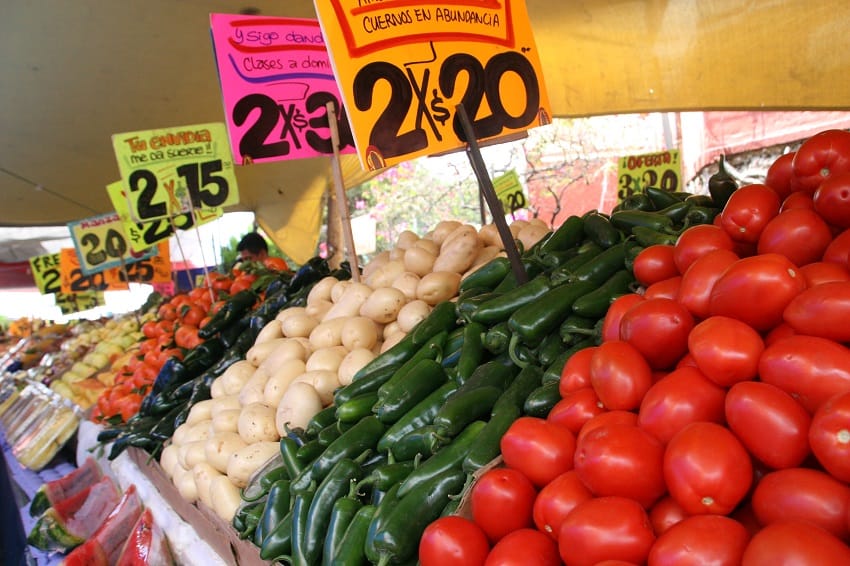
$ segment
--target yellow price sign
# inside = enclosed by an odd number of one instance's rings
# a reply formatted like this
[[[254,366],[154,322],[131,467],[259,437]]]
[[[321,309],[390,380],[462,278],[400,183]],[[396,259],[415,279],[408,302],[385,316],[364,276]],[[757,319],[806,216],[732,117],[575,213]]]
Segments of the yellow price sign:
[[[139,131],[113,134],[112,141],[125,192],[129,218],[137,224],[146,224],[139,231],[146,247],[166,238],[175,229],[190,229],[195,223],[194,209],[220,209],[237,204],[239,200],[237,180],[226,128],[223,123],[206,123],[165,129]]]
[[[493,184],[495,192],[501,203],[505,212],[511,214],[526,207],[527,203],[523,188],[518,175],[515,170],[509,172],[493,179]]]
[[[634,194],[643,193],[646,187],[654,187],[670,192],[678,192],[681,186],[681,163],[678,150],[669,150],[662,152],[621,157],[618,163],[618,200],[622,200]]]
[[[124,224],[118,214],[113,212],[69,223],[68,227],[78,255],[82,272],[86,275],[144,259],[154,254],[153,248],[137,252],[131,248],[124,230]]]
[[[55,297],[55,304],[59,307],[62,314],[67,315],[88,310],[105,305],[105,298],[103,292],[99,291],[90,291],[78,293],[57,293]]]
[[[152,284],[167,283],[171,281],[171,267],[169,246],[167,242],[162,242],[156,246],[156,253],[142,260],[126,265],[126,270],[119,268],[113,268],[105,271],[105,282],[112,288],[124,287],[128,289],[128,283],[141,283]]]
[[[174,229],[187,229],[207,223],[222,216],[223,208],[194,208],[189,212],[169,218],[159,218],[143,222],[133,221],[132,203],[129,191],[125,189],[122,180],[109,184],[106,188],[110,199],[121,222],[133,253],[140,253],[155,245],[168,239],[174,234]]]
[[[29,259],[30,269],[36,286],[42,294],[49,294],[61,292],[60,252],[58,253],[46,254],[32,257]]]
[[[332,60],[359,157],[365,169],[375,170],[421,155],[457,150],[467,143],[456,108],[462,103],[471,122],[477,139],[499,138],[550,122],[551,113],[538,54],[524,0],[423,0],[413,3],[406,0],[386,0],[366,3],[361,0],[314,0],[314,4]]]

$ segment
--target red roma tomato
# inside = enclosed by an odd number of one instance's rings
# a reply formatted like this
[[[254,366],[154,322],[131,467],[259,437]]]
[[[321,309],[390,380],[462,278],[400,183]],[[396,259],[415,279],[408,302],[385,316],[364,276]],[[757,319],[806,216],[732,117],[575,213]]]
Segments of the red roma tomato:
[[[481,528],[472,521],[456,515],[450,515],[438,519],[427,526],[420,540],[419,547],[419,563],[423,566],[480,566],[484,564],[490,550],[489,541]]]
[[[813,194],[823,182],[839,174],[850,171],[850,133],[844,130],[832,129],[823,131],[806,140],[798,149],[792,163],[793,172],[797,179],[800,190]]]
[[[641,353],[652,369],[666,369],[674,366],[687,350],[688,336],[694,325],[693,317],[687,309],[677,301],[667,298],[652,298],[639,302],[623,314],[620,326],[620,340],[628,342]]]
[[[637,413],[623,410],[614,410],[612,411],[607,411],[593,417],[583,425],[576,438],[577,443],[581,441],[585,436],[596,428],[612,424],[621,424],[636,425],[638,418]]]
[[[752,536],[741,561],[742,566],[813,565],[827,565],[850,564],[850,547],[825,530],[811,524],[794,521],[782,521],[767,526]]]
[[[674,299],[677,297],[682,279],[682,276],[676,276],[654,283],[644,290],[644,298],[648,299],[653,298],[663,298]]]
[[[702,319],[709,316],[709,301],[711,292],[715,282],[727,268],[740,258],[735,252],[725,249],[718,249],[709,252],[694,261],[683,275],[676,300],[686,308],[695,318]]]
[[[699,566],[710,564],[715,565],[738,566],[750,539],[750,534],[742,524],[731,518],[720,515],[697,515],[688,517],[671,527],[658,538],[652,548],[648,557],[648,566],[677,565],[684,566],[688,565]]]
[[[473,520],[485,533],[490,541],[494,543],[510,532],[532,525],[532,511],[537,492],[530,480],[520,471],[510,468],[492,468],[479,477],[471,489],[470,500]]]
[[[835,237],[824,252],[822,260],[826,262],[839,264],[850,270],[850,228],[842,232]]]
[[[552,424],[543,419],[531,417],[519,417],[509,428],[500,440],[500,448],[506,465],[522,472],[537,487],[544,486],[560,474],[573,469],[576,438],[565,428]]]
[[[781,203],[779,195],[768,186],[761,184],[749,184],[741,187],[731,195],[720,215],[720,225],[729,237],[736,241],[751,243],[757,243],[762,231],[769,221],[778,214]]]
[[[592,387],[588,386],[568,393],[550,410],[547,418],[549,422],[565,428],[575,435],[590,418],[605,411],[596,393]]]
[[[843,265],[821,261],[808,264],[799,269],[806,279],[807,287],[813,287],[822,283],[841,281],[850,281],[850,271]]]
[[[787,196],[799,190],[793,170],[792,162],[796,152],[790,152],[778,157],[768,169],[765,180],[765,184],[771,188],[782,198],[787,198]]]
[[[814,203],[812,195],[808,193],[797,191],[785,197],[780,207],[780,213],[781,213],[787,210],[798,209],[807,209],[814,210]]]
[[[799,273],[798,268],[784,256],[772,253],[742,258],[728,267],[715,283],[709,301],[709,314],[726,316],[743,321],[759,331],[765,331],[782,322],[782,312],[791,300],[805,288],[805,278]]]
[[[617,340],[603,343],[598,346],[591,359],[591,384],[604,406],[608,409],[634,410],[638,408],[643,397],[653,382],[652,369],[641,353],[628,342]]]
[[[580,503],[594,497],[590,491],[579,478],[575,470],[563,473],[554,479],[540,490],[534,503],[533,512],[534,523],[539,530],[549,535],[553,540],[557,540],[561,525],[568,514]]]
[[[711,316],[695,326],[688,338],[688,348],[701,372],[709,379],[724,387],[757,377],[759,358],[765,347],[760,334],[747,324],[736,319],[725,316]]]
[[[777,341],[765,348],[759,361],[759,374],[761,381],[775,385],[791,395],[812,414],[833,395],[850,391],[850,349],[831,340],[818,337],[802,335],[794,335]]]
[[[527,528],[512,532],[499,541],[493,548],[487,558],[484,566],[526,566],[530,564],[537,566],[559,566],[558,546],[555,541],[542,532],[535,529]]]
[[[826,471],[836,478],[844,482],[850,483],[850,391],[833,396],[818,409],[813,416],[809,430],[808,437],[811,449],[818,461]]]
[[[783,318],[797,333],[826,338],[839,342],[845,342],[850,341],[850,281],[838,281],[825,283],[808,288],[792,299],[783,312]]]
[[[704,421],[724,423],[724,401],[726,393],[724,389],[705,377],[699,369],[692,367],[684,367],[675,370],[654,384],[647,392],[640,406],[638,417],[638,426],[652,435],[665,445],[680,430],[692,422]]]
[[[654,283],[680,274],[674,260],[674,246],[667,244],[655,244],[645,248],[634,258],[633,270],[636,280],[644,286],[648,286]]]
[[[712,225],[697,225],[689,228],[681,233],[674,246],[674,260],[680,274],[684,274],[693,262],[709,252],[719,249],[734,250],[736,244],[725,231],[719,227]]]
[[[654,531],[658,537],[674,525],[678,523],[688,516],[679,504],[670,496],[668,495],[663,497],[653,505],[649,512],[649,518]]]
[[[785,322],[783,322],[773,328],[765,335],[764,340],[765,347],[770,345],[779,340],[796,334],[793,328]]]
[[[649,521],[646,511],[635,501],[627,498],[611,496],[591,499],[580,503],[564,520],[559,535],[559,544],[560,556],[567,566],[593,566],[605,560],[622,560],[638,564],[644,563],[656,538]]]
[[[575,470],[583,482],[595,496],[618,496],[633,499],[648,509],[666,492],[663,474],[663,463],[664,447],[656,438],[635,425],[611,424],[595,429],[583,436],[582,442],[577,445],[575,455]]]
[[[828,531],[835,536],[844,539],[848,536],[847,514],[850,509],[850,487],[824,472],[808,468],[790,468],[768,473],[756,485],[752,495],[752,506],[760,524],[764,526],[786,520],[799,521],[813,524]]]
[[[562,397],[566,397],[568,393],[590,386],[590,361],[596,349],[595,345],[582,349],[576,352],[571,356],[567,360],[562,371],[559,383],[559,391]]]
[[[620,296],[612,301],[604,317],[601,335],[601,341],[620,340],[620,324],[623,314],[638,303],[644,301],[646,296],[635,293],[629,293]]]
[[[820,260],[824,252],[832,240],[832,230],[816,211],[805,209],[792,209],[779,214],[765,226],[758,243],[757,250],[759,254],[776,253],[786,256],[794,265],[801,266]]]
[[[771,469],[781,469],[799,466],[809,454],[808,433],[811,418],[806,409],[787,393],[775,386],[764,382],[749,381],[738,383],[731,387],[727,393],[725,403],[725,413],[728,426],[753,456]]]
[[[719,424],[700,422],[688,425],[673,437],[666,447],[664,458],[664,476],[670,493],[688,514],[728,514],[743,500],[751,485],[753,478],[753,469],[749,454],[732,432]]]

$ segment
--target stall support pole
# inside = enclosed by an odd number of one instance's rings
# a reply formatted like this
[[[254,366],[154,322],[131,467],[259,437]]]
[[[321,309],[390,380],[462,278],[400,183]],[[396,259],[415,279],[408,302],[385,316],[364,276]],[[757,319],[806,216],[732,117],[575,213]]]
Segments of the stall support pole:
[[[356,282],[360,282],[360,271],[355,248],[347,199],[340,161],[339,144],[339,132],[337,126],[337,116],[333,102],[327,102],[326,107],[329,125],[331,131],[333,151],[332,162],[333,181],[336,193],[336,201],[339,215],[341,219],[346,255],[351,268],[352,280]]]

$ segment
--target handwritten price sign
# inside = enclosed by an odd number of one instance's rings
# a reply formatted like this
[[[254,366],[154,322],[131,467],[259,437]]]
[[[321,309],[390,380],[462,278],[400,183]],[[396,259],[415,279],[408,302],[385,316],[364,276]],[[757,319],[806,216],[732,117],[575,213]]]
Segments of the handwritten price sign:
[[[678,150],[669,150],[664,152],[624,157],[620,158],[618,166],[618,199],[622,200],[633,194],[644,192],[645,187],[653,187],[672,192],[678,191],[681,184],[681,164]]]
[[[55,297],[55,304],[59,307],[62,314],[67,315],[88,310],[105,305],[105,298],[103,293],[99,291],[91,291],[79,293],[58,293]]]
[[[61,280],[60,263],[60,253],[54,253],[31,257],[29,260],[31,272],[36,286],[42,294],[60,293]]]
[[[112,141],[126,194],[130,217],[134,222],[147,225],[140,232],[145,245],[139,247],[147,247],[171,235],[174,229],[190,229],[195,223],[194,209],[218,209],[237,204],[239,200],[236,177],[225,125],[221,123],[208,123],[160,130],[150,130],[113,134]]]
[[[312,157],[333,154],[333,149],[326,106],[330,102],[334,106],[340,138],[340,153],[354,153],[354,144],[318,20],[220,14],[211,14],[210,22],[216,61],[233,157],[236,163],[269,161]]]
[[[111,289],[120,287],[127,288],[129,282],[150,284],[171,283],[171,267],[169,246],[167,242],[162,242],[156,246],[156,253],[145,259],[126,265],[126,270],[118,268],[113,268],[105,271],[105,281]]]
[[[501,203],[505,212],[511,214],[526,207],[527,203],[522,184],[516,171],[513,170],[492,180],[495,192]]]
[[[420,155],[456,150],[467,143],[455,111],[458,104],[463,104],[478,139],[495,138],[549,123],[551,114],[538,54],[523,0],[424,0],[413,3],[406,0],[390,0],[368,3],[357,0],[316,0],[314,4],[331,53],[359,155],[365,169],[376,170]]]
[[[184,230],[207,223],[220,217],[223,213],[223,208],[211,208],[191,209],[191,212],[179,214],[171,218],[160,218],[143,222],[133,220],[132,203],[129,191],[125,189],[122,181],[118,181],[107,186],[107,193],[123,226],[133,253],[140,253],[161,242],[165,241],[173,235],[175,228]]]
[[[69,223],[68,227],[80,262],[80,268],[85,275],[115,267],[119,267],[122,263],[127,264],[151,257],[154,253],[155,249],[148,249],[142,252],[135,252],[130,245],[124,231],[124,225],[117,213],[110,213]]]
[[[61,293],[76,293],[92,291],[102,291],[108,289],[109,285],[105,280],[105,276],[103,272],[96,272],[86,276],[82,271],[77,253],[75,248],[62,248],[59,253],[60,289]]]

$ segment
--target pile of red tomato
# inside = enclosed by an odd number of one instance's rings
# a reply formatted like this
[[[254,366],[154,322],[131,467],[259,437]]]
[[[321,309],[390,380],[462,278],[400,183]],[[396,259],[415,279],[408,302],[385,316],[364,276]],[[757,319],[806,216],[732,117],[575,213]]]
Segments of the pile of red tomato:
[[[238,291],[249,288],[258,276],[254,273],[234,271],[230,274],[209,272],[202,283],[190,291],[176,294],[157,308],[156,317],[143,323],[141,329],[145,338],[140,343],[136,354],[116,372],[114,384],[103,392],[93,408],[91,421],[98,422],[118,417],[124,422],[137,413],[142,401],[156,378],[161,367],[170,356],[182,359],[187,352],[203,342],[197,332],[224,304],[227,298]]]
[[[460,564],[675,565],[690,564],[850,564],[850,253],[850,132],[831,130],[816,135],[771,165],[764,184],[746,185],[733,194],[713,225],[691,227],[673,245],[647,247],[635,261],[634,272],[646,292],[618,297],[606,315],[602,343],[573,355],[565,366],[559,386],[562,398],[546,419],[520,417],[500,442],[505,466],[489,470],[476,481],[470,495],[471,518],[444,517],[429,526],[420,542],[422,566]]]

